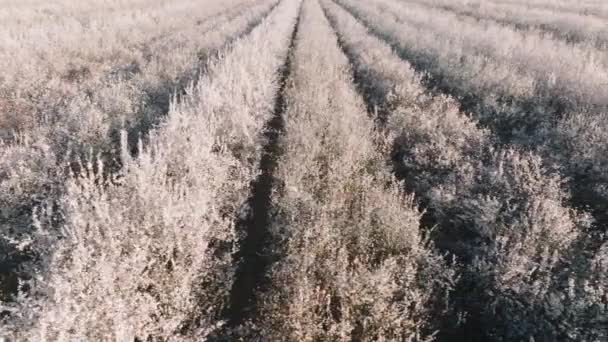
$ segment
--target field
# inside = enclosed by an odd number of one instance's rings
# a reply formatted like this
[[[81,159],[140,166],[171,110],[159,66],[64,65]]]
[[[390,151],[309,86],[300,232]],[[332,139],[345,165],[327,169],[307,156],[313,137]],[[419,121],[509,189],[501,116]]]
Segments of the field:
[[[589,0],[61,0],[0,0],[0,341],[526,341],[608,341],[608,3]]]

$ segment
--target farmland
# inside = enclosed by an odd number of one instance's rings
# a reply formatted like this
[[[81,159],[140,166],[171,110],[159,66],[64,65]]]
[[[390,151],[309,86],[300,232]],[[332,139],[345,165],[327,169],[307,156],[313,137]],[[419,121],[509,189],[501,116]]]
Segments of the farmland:
[[[132,0],[82,1],[0,0],[0,247],[0,340],[17,341],[608,341],[608,6],[601,1],[547,0]]]

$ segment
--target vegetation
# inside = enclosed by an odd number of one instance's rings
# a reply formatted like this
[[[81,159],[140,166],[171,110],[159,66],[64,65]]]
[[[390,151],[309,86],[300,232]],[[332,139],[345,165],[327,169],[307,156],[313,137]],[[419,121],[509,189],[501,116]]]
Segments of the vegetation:
[[[607,6],[594,1],[502,0],[309,0],[153,1],[149,0],[54,2],[0,0],[0,66],[5,70],[0,81],[0,337],[9,341],[119,340],[124,341],[603,341],[608,339],[608,120]]]

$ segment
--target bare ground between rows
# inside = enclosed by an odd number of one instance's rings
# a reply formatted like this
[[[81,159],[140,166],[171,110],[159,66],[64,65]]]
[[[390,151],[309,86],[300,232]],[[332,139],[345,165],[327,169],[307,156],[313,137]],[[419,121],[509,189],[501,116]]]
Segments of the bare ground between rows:
[[[276,257],[273,253],[272,243],[269,228],[272,219],[271,214],[271,196],[276,185],[275,172],[277,168],[279,159],[283,152],[280,142],[280,138],[284,130],[284,114],[287,105],[284,93],[286,89],[292,66],[293,53],[300,20],[298,15],[290,40],[287,57],[279,72],[279,86],[274,105],[273,116],[267,123],[264,132],[265,143],[259,167],[260,173],[251,185],[251,193],[247,203],[250,210],[247,216],[237,222],[237,231],[245,236],[238,252],[234,255],[234,259],[238,264],[233,285],[230,294],[230,301],[225,313],[228,329],[222,329],[214,335],[213,340],[230,340],[230,329],[235,330],[240,326],[255,318],[258,313],[257,295],[267,290],[270,284],[267,277],[270,266],[276,261]]]

